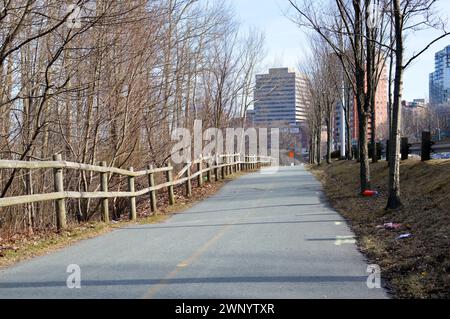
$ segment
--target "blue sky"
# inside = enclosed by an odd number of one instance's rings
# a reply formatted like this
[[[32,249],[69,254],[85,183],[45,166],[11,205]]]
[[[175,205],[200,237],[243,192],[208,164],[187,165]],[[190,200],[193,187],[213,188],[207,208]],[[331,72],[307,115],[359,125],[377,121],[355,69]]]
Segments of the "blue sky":
[[[283,66],[296,68],[299,62],[308,55],[308,41],[301,30],[283,15],[284,10],[289,8],[286,0],[229,0],[232,4],[236,13],[244,28],[249,27],[256,27],[265,33],[267,55],[262,65],[263,71],[270,67],[276,67]],[[439,50],[450,44],[450,36],[431,47],[428,52],[423,55],[410,66],[406,72],[405,76],[404,99],[409,100],[417,98],[428,98],[428,74],[434,71],[434,53]],[[414,35],[409,36],[406,47],[409,56],[418,51],[431,39],[438,33],[434,31],[422,31]],[[441,11],[446,17],[450,16],[450,0],[440,0],[439,6]]]

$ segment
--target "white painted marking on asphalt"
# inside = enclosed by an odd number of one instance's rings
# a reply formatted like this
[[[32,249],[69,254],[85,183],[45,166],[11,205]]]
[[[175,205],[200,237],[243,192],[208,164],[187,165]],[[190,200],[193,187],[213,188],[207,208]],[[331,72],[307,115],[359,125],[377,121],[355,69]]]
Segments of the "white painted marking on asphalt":
[[[351,236],[337,236],[334,244],[337,246],[339,246],[345,244],[355,244],[356,242],[355,238]]]

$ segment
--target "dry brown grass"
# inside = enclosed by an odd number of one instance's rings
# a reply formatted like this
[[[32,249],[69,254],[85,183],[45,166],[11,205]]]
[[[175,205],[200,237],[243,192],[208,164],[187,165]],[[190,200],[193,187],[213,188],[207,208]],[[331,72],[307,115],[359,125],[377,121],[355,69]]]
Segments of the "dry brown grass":
[[[326,193],[332,206],[346,218],[358,237],[359,248],[368,257],[369,261],[380,265],[388,289],[398,298],[450,298],[450,160],[436,160],[423,163],[417,160],[408,160],[401,164],[401,190],[404,207],[396,211],[386,211],[387,195],[387,162],[371,164],[372,188],[379,191],[380,196],[375,198],[365,198],[359,195],[359,163],[344,161],[336,161],[331,166],[311,167],[311,171],[322,181]],[[402,228],[398,230],[388,230],[376,227],[389,222],[402,223]],[[412,238],[397,240],[398,235],[411,232]]]

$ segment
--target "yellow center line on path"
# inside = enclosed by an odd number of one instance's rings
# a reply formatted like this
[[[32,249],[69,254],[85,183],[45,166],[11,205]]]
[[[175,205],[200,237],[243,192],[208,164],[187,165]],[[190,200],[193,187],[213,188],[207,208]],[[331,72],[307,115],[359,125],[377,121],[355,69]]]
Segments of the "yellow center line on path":
[[[153,285],[141,299],[152,299],[164,286],[168,284],[169,280],[174,278],[178,274],[180,270],[187,267],[195,261],[202,255],[223,236],[232,224],[229,224],[222,227],[216,235],[198,249],[189,257],[185,260],[179,263],[174,270],[167,274],[159,283],[154,286]]]

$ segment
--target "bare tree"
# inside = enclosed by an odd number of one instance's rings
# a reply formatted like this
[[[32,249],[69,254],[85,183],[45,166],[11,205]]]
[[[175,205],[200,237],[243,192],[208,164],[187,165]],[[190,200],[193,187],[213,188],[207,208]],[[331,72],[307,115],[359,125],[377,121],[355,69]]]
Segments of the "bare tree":
[[[355,99],[357,109],[359,126],[358,130],[359,142],[360,166],[360,184],[361,192],[370,188],[370,170],[368,152],[368,126],[371,110],[369,95],[366,89],[367,76],[372,74],[367,72],[367,65],[372,63],[366,59],[371,57],[366,54],[365,45],[366,41],[366,8],[371,1],[362,2],[357,0],[350,1],[336,0],[333,6],[327,5],[321,1],[304,0],[299,3],[293,0],[289,0],[290,4],[297,14],[292,20],[301,27],[309,29],[316,33],[323,38],[336,55],[341,63],[347,79],[351,86]],[[344,38],[344,45],[341,44]],[[329,8],[326,12],[324,8]]]
[[[323,106],[323,122],[325,123],[327,134],[327,152],[326,156],[328,164],[331,164],[333,145],[334,126],[336,111],[336,105],[340,98],[339,93],[342,85],[341,81],[340,62],[335,54],[323,39],[317,36],[313,36],[311,40],[311,45],[313,48],[313,56],[314,61],[317,65],[316,73],[311,76],[317,77],[315,81],[317,87],[320,91],[318,95]]]
[[[66,2],[51,0],[20,0],[1,2],[0,7],[0,151],[1,159],[47,160],[55,153],[62,153],[65,160],[93,164],[105,160],[110,166],[144,168],[142,163],[160,166],[167,164],[171,156],[171,133],[177,127],[192,128],[195,119],[203,119],[206,125],[222,127],[233,124],[251,102],[249,97],[253,88],[253,73],[260,59],[263,37],[257,31],[244,36],[230,8],[219,1],[180,0],[76,1],[74,7],[66,7]],[[46,229],[53,226],[50,203],[0,210],[0,219],[5,219],[1,232]],[[1,170],[0,175],[0,190],[3,196],[48,192],[53,184],[48,172],[40,171]],[[99,201],[81,199],[68,201],[69,222],[81,222],[99,218]],[[95,174],[68,170],[65,188],[81,191],[95,191],[99,186],[99,177]],[[126,202],[119,199],[111,202],[113,218],[119,218],[126,208]],[[123,190],[127,183],[114,175],[110,177],[110,189]]]
[[[404,71],[410,64],[431,47],[431,45],[442,39],[450,34],[445,28],[445,23],[433,11],[437,1],[433,0],[425,0],[407,1],[393,0],[391,15],[393,17],[394,29],[393,35],[395,40],[395,47],[391,48],[395,56],[395,69],[394,86],[392,110],[392,118],[390,130],[389,165],[389,196],[386,209],[396,209],[402,206],[400,194],[400,155],[401,106],[403,87],[403,79]],[[442,30],[442,34],[425,45],[424,48],[407,60],[405,60],[405,48],[404,39],[406,34],[410,31],[418,32],[418,30],[431,27]]]

